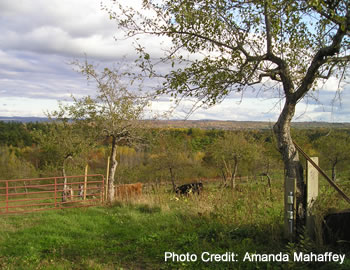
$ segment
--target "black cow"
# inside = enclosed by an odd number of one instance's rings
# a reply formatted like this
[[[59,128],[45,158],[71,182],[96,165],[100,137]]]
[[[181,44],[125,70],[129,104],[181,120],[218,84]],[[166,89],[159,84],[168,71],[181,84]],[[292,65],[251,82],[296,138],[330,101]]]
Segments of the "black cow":
[[[178,187],[176,187],[175,192],[180,195],[189,195],[191,193],[197,193],[199,195],[200,193],[203,189],[203,185],[200,181],[199,183],[195,183],[185,184]]]
[[[324,219],[323,228],[323,232],[324,240],[326,244],[336,244],[337,242],[341,243],[342,242],[349,243],[350,241],[350,231],[349,227],[350,221],[350,209],[345,209],[347,210],[340,211],[336,211],[325,216]]]

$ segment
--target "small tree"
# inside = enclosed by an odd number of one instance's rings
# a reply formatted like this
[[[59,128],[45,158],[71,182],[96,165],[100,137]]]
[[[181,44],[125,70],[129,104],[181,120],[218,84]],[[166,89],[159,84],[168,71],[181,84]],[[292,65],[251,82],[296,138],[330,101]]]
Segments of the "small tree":
[[[349,144],[350,138],[348,134],[344,132],[333,131],[332,133],[327,136],[323,136],[319,138],[316,142],[317,147],[322,159],[327,160],[331,166],[332,174],[332,180],[336,182],[336,167],[339,163],[350,159],[350,153],[349,155],[350,148]]]
[[[194,162],[192,156],[189,143],[182,137],[177,137],[173,134],[166,132],[159,133],[152,152],[153,156],[151,157],[150,166],[157,170],[167,170],[169,174],[172,185],[173,190],[175,193],[176,185],[175,181],[179,171],[182,170],[187,166],[191,166]]]
[[[254,153],[253,147],[252,143],[247,140],[242,133],[236,134],[230,132],[226,133],[224,137],[220,138],[213,144],[212,149],[212,154],[216,163],[217,163],[221,170],[223,177],[224,181],[224,185],[227,185],[227,182],[229,182],[232,189],[234,189],[237,181],[235,181],[238,170],[238,165],[244,162],[248,162],[252,157]]]
[[[0,179],[20,179],[33,177],[37,177],[37,173],[33,165],[22,157],[16,155],[16,152],[20,152],[20,150],[16,148],[12,147],[4,146],[0,146]]]
[[[32,134],[37,144],[38,144],[41,158],[40,165],[43,169],[46,165],[55,167],[62,172],[62,176],[66,177],[66,164],[70,158],[71,159],[81,156],[84,151],[87,151],[87,138],[85,138],[84,133],[78,126],[65,120],[56,119],[49,123],[46,123],[46,128],[32,131]],[[54,112],[55,116],[58,112]]]
[[[280,156],[277,148],[275,143],[273,139],[273,134],[266,133],[259,138],[256,142],[258,149],[259,149],[257,166],[257,170],[260,174],[260,176],[266,176],[268,185],[270,192],[270,196],[272,192],[271,188],[272,186],[272,179],[271,172],[282,169],[281,164]]]
[[[91,136],[97,138],[104,138],[109,140],[111,147],[110,164],[108,184],[108,199],[112,202],[115,198],[115,175],[118,164],[117,157],[117,147],[120,145],[130,145],[140,140],[138,133],[138,129],[143,121],[141,121],[145,108],[148,104],[148,100],[127,89],[122,80],[124,74],[115,69],[104,68],[100,73],[95,66],[85,61],[84,63],[74,62],[74,65],[78,67],[80,72],[86,77],[88,81],[92,81],[96,84],[98,92],[96,97],[87,96],[80,99],[74,98],[74,104],[65,106],[64,110],[66,115],[73,120],[85,126],[90,127]]]
[[[46,128],[32,131],[32,134],[38,144],[41,158],[41,167],[51,166],[61,171],[64,178],[63,193],[62,200],[66,200],[68,190],[66,169],[69,161],[73,161],[76,166],[83,167],[87,162],[87,155],[88,151],[91,147],[92,142],[88,136],[85,128],[76,124],[78,123],[70,123],[67,119],[63,118],[62,111],[55,111],[48,115],[52,121],[50,123],[46,123]]]

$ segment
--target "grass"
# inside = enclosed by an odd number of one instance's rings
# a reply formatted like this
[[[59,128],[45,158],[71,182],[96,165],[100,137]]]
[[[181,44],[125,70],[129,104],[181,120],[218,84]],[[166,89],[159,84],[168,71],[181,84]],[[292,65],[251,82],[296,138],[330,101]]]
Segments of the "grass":
[[[237,192],[219,188],[214,184],[208,185],[203,195],[178,198],[172,194],[162,189],[149,193],[131,202],[116,203],[111,205],[86,208],[70,209],[0,217],[0,269],[7,269],[258,269],[291,269],[300,268],[341,269],[339,265],[267,262],[255,263],[241,260],[246,252],[275,254],[281,252],[287,253],[296,250],[320,252],[325,250],[329,251],[329,247],[320,246],[306,238],[297,245],[286,242],[282,234],[283,225],[282,184],[276,183],[270,195],[265,183],[240,184]],[[195,262],[164,262],[164,252],[197,254],[198,258],[204,251],[221,255],[227,252],[235,252],[238,256],[238,262],[203,262],[199,259]],[[345,266],[349,269],[350,263],[348,259]]]

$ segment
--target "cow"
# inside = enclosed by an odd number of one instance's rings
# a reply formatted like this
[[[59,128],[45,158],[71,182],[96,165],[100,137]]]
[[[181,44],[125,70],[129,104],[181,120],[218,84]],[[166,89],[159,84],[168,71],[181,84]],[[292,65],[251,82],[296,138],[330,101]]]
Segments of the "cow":
[[[142,195],[142,183],[137,183],[133,184],[127,184],[119,185],[115,187],[115,197],[118,199],[127,199],[133,197]]]
[[[200,182],[196,183],[185,184],[175,188],[175,192],[179,195],[187,195],[187,196],[191,193],[196,193],[199,195],[200,193],[203,189],[203,184]]]
[[[342,210],[342,211],[331,209],[329,214],[324,217],[323,226],[322,225],[324,242],[325,244],[350,243],[350,232],[349,228],[350,218],[350,209]]]

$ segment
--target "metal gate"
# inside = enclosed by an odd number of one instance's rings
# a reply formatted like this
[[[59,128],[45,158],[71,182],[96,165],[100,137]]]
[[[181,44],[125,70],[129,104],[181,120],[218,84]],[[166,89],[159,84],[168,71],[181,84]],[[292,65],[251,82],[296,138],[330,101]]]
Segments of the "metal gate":
[[[21,213],[70,208],[93,206],[103,201],[104,187],[104,176],[99,174],[93,175],[85,175],[61,177],[38,178],[9,180],[0,180],[0,214]]]

